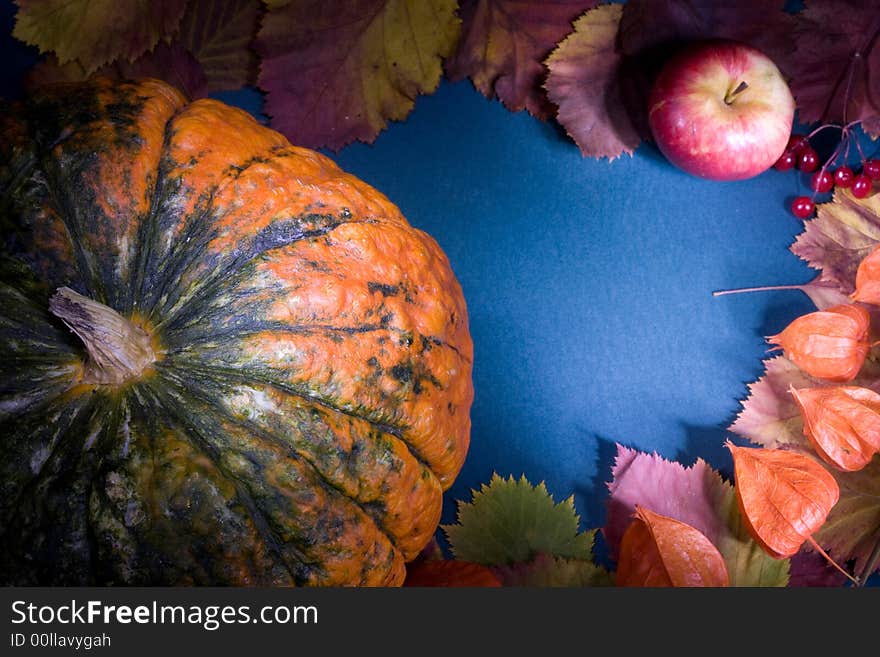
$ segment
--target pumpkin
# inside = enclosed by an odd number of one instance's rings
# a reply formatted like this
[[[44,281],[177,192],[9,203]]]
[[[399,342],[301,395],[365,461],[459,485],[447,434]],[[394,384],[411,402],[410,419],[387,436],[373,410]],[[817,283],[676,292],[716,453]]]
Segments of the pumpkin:
[[[0,108],[0,481],[0,580],[10,585],[400,585],[406,564],[430,540],[439,522],[443,492],[452,484],[467,454],[472,396],[472,347],[463,295],[446,256],[432,237],[410,226],[390,200],[319,153],[296,147],[240,110],[211,99],[190,102],[162,81],[95,81],[44,87],[24,102]]]

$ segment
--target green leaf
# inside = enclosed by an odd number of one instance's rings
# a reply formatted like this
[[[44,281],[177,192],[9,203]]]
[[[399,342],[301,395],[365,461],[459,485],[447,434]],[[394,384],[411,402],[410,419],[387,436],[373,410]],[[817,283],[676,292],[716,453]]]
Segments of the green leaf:
[[[177,29],[186,7],[186,0],[134,0],[126,2],[115,0],[15,0],[18,7],[13,35],[24,42],[38,47],[41,52],[54,52],[62,65],[76,59],[88,74],[105,64],[116,59],[132,60],[156,46],[160,39],[171,35]]]
[[[595,531],[578,533],[579,518],[575,511],[572,496],[557,505],[543,483],[532,486],[523,475],[517,482],[512,476],[504,479],[495,473],[489,484],[484,484],[479,491],[473,491],[473,499],[471,503],[458,502],[458,524],[443,526],[456,558],[488,565],[501,565],[529,561],[539,553],[591,561]]]
[[[538,554],[531,562],[493,567],[493,570],[505,586],[562,587],[593,587],[614,585],[614,576],[604,568],[588,560],[557,557],[545,554]]]

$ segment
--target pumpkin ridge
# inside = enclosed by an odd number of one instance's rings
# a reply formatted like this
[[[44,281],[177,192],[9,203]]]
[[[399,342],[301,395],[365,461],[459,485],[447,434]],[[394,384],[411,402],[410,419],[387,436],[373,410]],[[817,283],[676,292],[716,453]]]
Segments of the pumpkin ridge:
[[[286,440],[275,432],[248,420],[243,420],[231,412],[227,406],[216,401],[216,394],[212,395],[210,390],[204,390],[204,381],[193,379],[186,380],[166,372],[169,379],[174,379],[177,386],[196,398],[216,415],[246,431],[257,436],[281,449],[295,452],[297,458],[301,459],[327,487],[348,498],[362,509],[386,535],[394,546],[409,557],[414,557],[422,546],[421,542],[415,549],[402,542],[408,537],[394,532],[387,517],[386,498],[361,500],[356,493],[344,489],[342,482],[333,482],[318,464],[317,454],[308,453],[296,440]],[[413,458],[423,472],[427,472],[437,484],[439,493],[440,483],[428,464],[412,453],[411,447],[401,436],[383,432],[400,441],[401,445]],[[220,393],[221,389],[228,394],[232,390],[225,380],[216,379],[217,390],[213,393]],[[322,406],[314,400],[297,397],[307,405]],[[376,429],[376,425],[363,418],[352,416]],[[362,475],[355,470],[350,474],[357,479]],[[308,442],[308,435],[302,435],[301,442]],[[328,409],[341,415],[346,415],[334,409]]]
[[[229,435],[228,426],[222,423],[210,422],[215,426],[213,431],[207,424],[210,414],[200,413],[197,421],[193,421],[193,412],[184,412],[181,404],[170,399],[171,391],[168,387],[159,388],[151,383],[149,387],[163,408],[167,409],[176,416],[179,423],[184,417],[190,418],[189,422],[185,422],[186,434],[193,442],[193,446],[211,459],[218,470],[224,477],[233,482],[241,482],[247,490],[260,514],[265,515],[270,509],[262,509],[263,505],[268,504],[272,500],[264,500],[262,505],[257,500],[252,486],[257,482],[248,483],[229,470],[207,436],[213,436],[215,441],[221,437]],[[316,485],[333,496],[336,503],[350,506],[360,515],[361,519],[369,521],[380,535],[388,542],[391,549],[397,552],[389,536],[379,528],[369,514],[362,510],[356,501],[324,483],[317,477],[311,481],[312,487]],[[302,551],[302,545],[298,545],[296,540],[279,538],[286,549],[282,551],[285,562],[289,557],[287,550],[294,548],[302,569],[311,570],[316,556],[329,556],[319,551],[326,545],[317,545],[318,553],[313,555]],[[317,475],[312,466],[296,455],[290,455],[288,462],[300,473],[310,473]],[[259,463],[251,445],[251,452],[244,456],[255,464]],[[227,455],[237,449],[229,445],[224,445],[223,453]],[[299,536],[299,541],[306,543],[311,539],[307,533]],[[273,451],[278,451],[274,444],[263,445]],[[267,519],[268,525],[274,533],[273,521]],[[326,510],[335,509],[336,504],[328,505]],[[298,572],[297,581],[304,576]],[[193,401],[188,394],[188,405]],[[204,427],[196,426],[201,423],[205,423]],[[363,525],[358,528],[363,532]]]

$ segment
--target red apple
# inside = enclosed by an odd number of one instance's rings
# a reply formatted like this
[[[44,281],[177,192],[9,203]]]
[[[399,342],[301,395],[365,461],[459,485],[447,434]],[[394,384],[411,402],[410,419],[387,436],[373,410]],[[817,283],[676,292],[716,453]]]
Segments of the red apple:
[[[750,178],[770,168],[783,153],[790,137],[794,112],[794,100],[785,80],[772,60],[755,48],[735,41],[715,40],[696,43],[666,63],[652,88],[649,104],[649,123],[658,147],[670,162],[688,173],[713,180],[726,181]]]

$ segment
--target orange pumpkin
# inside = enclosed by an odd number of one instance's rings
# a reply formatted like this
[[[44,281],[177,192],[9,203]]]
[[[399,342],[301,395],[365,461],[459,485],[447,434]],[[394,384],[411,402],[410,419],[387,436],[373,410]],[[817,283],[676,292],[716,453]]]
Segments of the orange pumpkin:
[[[472,347],[462,290],[437,242],[408,223],[389,199],[316,152],[296,147],[240,110],[210,99],[190,102],[160,81],[115,82],[101,80],[44,88],[20,106],[0,108],[0,412],[0,579],[6,584],[151,584],[400,585],[406,563],[429,541],[439,523],[442,495],[458,474],[467,452],[470,426]]]

